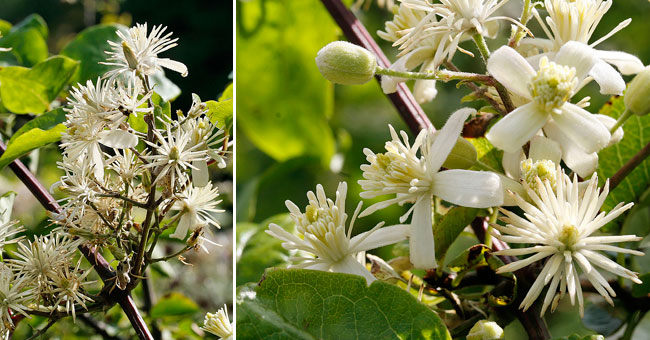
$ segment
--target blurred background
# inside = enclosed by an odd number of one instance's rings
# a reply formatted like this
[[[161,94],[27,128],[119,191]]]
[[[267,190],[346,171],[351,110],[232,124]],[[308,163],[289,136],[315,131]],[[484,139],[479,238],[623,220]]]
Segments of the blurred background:
[[[149,26],[162,25],[178,39],[178,46],[166,52],[162,56],[183,62],[190,72],[185,78],[174,72],[168,72],[165,76],[183,91],[172,103],[172,109],[188,110],[192,102],[191,93],[197,93],[203,101],[216,100],[232,80],[233,62],[233,1],[183,1],[161,0],[157,1],[125,0],[0,0],[0,19],[15,24],[32,14],[41,15],[48,27],[47,43],[50,55],[55,55],[80,32],[88,27],[102,23],[117,23],[128,26],[146,22]],[[178,306],[175,313],[157,316],[154,327],[149,313],[143,313],[149,325],[158,330],[161,339],[202,339],[204,334],[199,328],[206,312],[214,312],[226,304],[232,317],[233,181],[233,165],[230,159],[228,167],[222,170],[213,165],[212,179],[219,187],[222,209],[227,211],[218,216],[222,229],[214,229],[208,237],[223,247],[208,246],[210,253],[192,251],[186,254],[185,265],[176,259],[152,267],[149,282],[154,302],[170,302]],[[0,172],[0,187],[2,192],[15,191],[17,195],[12,218],[20,221],[33,234],[48,233],[45,211],[7,167]],[[61,156],[57,145],[51,145],[22,159],[48,189],[62,173],[55,167]],[[79,317],[74,325],[69,317],[57,323],[41,338],[54,339],[103,339],[92,328],[91,323]],[[108,327],[109,334],[119,333],[126,340],[131,326],[117,306],[103,314],[93,315],[96,321]],[[37,317],[27,322],[21,322],[13,339],[25,339],[46,320]],[[172,254],[184,245],[167,240],[159,243],[157,249],[158,255]],[[134,292],[138,305],[143,306],[141,285]]]
[[[258,282],[265,268],[285,264],[287,255],[278,242],[262,232],[273,221],[291,230],[292,225],[286,213],[285,200],[291,200],[302,208],[307,204],[306,193],[321,182],[329,198],[333,198],[338,181],[348,181],[347,211],[350,216],[359,201],[360,165],[366,163],[363,147],[380,153],[389,137],[388,124],[409,132],[376,81],[360,86],[334,86],[319,75],[314,59],[318,50],[331,41],[346,39],[319,1],[252,0],[237,2],[236,34],[237,44],[237,217],[237,286]],[[637,55],[646,65],[650,63],[650,3],[645,0],[615,1],[592,36],[592,42],[605,35],[627,18],[632,18],[631,25],[598,46],[602,50],[621,50]],[[568,305],[547,316],[553,338],[575,333],[592,335],[597,326],[610,327],[623,322],[605,313],[602,320],[580,320],[577,312]],[[456,88],[456,82],[438,83],[437,98],[422,107],[437,128],[441,127],[451,113],[462,107],[471,106],[478,109],[485,104],[481,102],[460,103],[461,98],[470,93],[466,87]],[[393,18],[391,11],[377,5],[388,1],[365,0],[356,4],[355,12],[392,62],[398,50],[376,36],[376,30],[384,30],[384,22]],[[395,224],[408,207],[391,206],[355,222],[355,234],[366,230],[385,220],[388,225]],[[477,59],[458,52],[453,62],[464,71],[484,72],[484,66],[473,43],[469,41],[461,44],[462,48],[473,52]],[[590,111],[595,112],[610,98],[599,94],[597,85],[593,82],[573,98],[591,97]],[[456,241],[450,252],[459,252],[478,241],[472,234],[466,233]],[[521,12],[522,1],[510,1],[498,14],[518,18]],[[505,43],[511,28],[502,21],[500,38],[487,41],[492,51]],[[399,245],[374,251],[387,260],[403,253],[405,246]],[[526,339],[517,321],[508,328],[506,338]],[[537,37],[545,37],[539,26],[533,19],[530,26]],[[637,333],[650,326],[650,319],[638,328]],[[369,206],[373,201],[366,201],[364,206]],[[639,332],[639,339],[647,338]],[[356,1],[345,1],[348,6]]]

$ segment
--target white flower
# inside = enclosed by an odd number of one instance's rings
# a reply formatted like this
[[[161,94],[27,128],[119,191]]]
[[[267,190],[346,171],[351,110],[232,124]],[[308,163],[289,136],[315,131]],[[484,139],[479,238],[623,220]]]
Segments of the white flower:
[[[229,319],[225,304],[224,307],[219,309],[216,313],[208,313],[205,315],[204,324],[202,329],[219,337],[224,340],[231,340],[233,335],[233,326]]]
[[[224,140],[223,131],[219,129],[212,123],[208,117],[202,117],[200,118],[188,118],[182,126],[183,130],[187,132],[190,136],[190,141],[187,147],[192,148],[196,146],[196,151],[205,151],[209,157],[215,160],[219,168],[226,168],[226,162],[225,155],[226,151],[221,149]],[[196,161],[192,162],[192,181],[195,186],[205,186],[209,181],[209,175],[207,159],[201,159]]]
[[[218,195],[218,186],[213,188],[211,183],[203,187],[198,187],[191,185],[180,194],[177,201],[173,205],[171,210],[180,211],[176,218],[180,218],[175,231],[170,237],[181,239],[186,237],[188,230],[193,230],[204,225],[212,225],[218,228],[220,227],[217,221],[213,215],[217,213],[224,212],[224,210],[217,209],[217,205],[222,201],[217,199]]]
[[[70,158],[64,154],[63,161],[57,163],[58,167],[66,173],[61,176],[60,181],[54,183],[50,189],[51,192],[55,188],[69,195],[59,201],[64,202],[65,214],[69,221],[73,220],[84,215],[86,204],[94,202],[100,189],[96,181],[103,181],[103,178],[95,178],[93,174],[93,167],[90,163]]]
[[[93,123],[98,120],[107,120],[113,122],[118,121],[117,125],[119,125],[119,121],[123,120],[124,115],[120,111],[117,102],[118,93],[115,82],[103,80],[98,78],[96,84],[89,80],[86,82],[86,86],[79,84],[72,88],[68,101],[72,108],[70,109],[64,109],[68,114],[67,119],[75,121],[79,123]]]
[[[471,38],[473,30],[484,36],[494,37],[498,31],[498,20],[509,20],[519,24],[511,18],[503,17],[491,17],[497,10],[509,0],[442,0],[440,4],[422,0],[403,0],[392,21],[386,22],[385,32],[377,32],[382,39],[394,42],[394,46],[400,45],[399,58],[390,68],[400,71],[408,71],[421,65],[420,72],[436,71],[445,59],[451,61],[457,50],[473,55],[458,46],[460,42]],[[414,90],[415,99],[421,103],[432,100],[437,94],[434,80],[416,80]],[[382,76],[382,87],[385,93],[395,92],[398,83],[407,79]]]
[[[126,88],[123,84],[117,88],[117,100],[122,110],[127,110],[136,116],[140,113],[144,114],[152,112],[155,108],[144,105],[151,97],[154,91],[145,92],[145,90],[141,80],[134,76],[133,78],[126,80]],[[123,113],[122,117],[126,117]]]
[[[21,314],[28,318],[30,317],[25,311],[29,309],[26,307],[33,299],[33,293],[32,289],[25,289],[28,279],[23,276],[17,275],[8,267],[0,263],[0,331],[0,336],[4,336],[9,333],[14,326],[12,318],[17,313]]]
[[[12,254],[14,258],[6,261],[14,268],[20,271],[21,275],[27,278],[28,282],[33,282],[33,286],[38,287],[40,291],[45,289],[51,285],[53,278],[58,277],[60,269],[67,266],[80,241],[74,240],[55,232],[51,234],[36,237],[34,241],[29,240],[18,243],[18,250]]]
[[[507,46],[502,47],[493,53],[488,62],[488,71],[511,92],[531,102],[515,109],[494,125],[485,136],[494,146],[507,152],[516,152],[543,128],[556,127],[586,153],[594,153],[607,146],[611,138],[609,131],[598,118],[579,106],[568,102],[579,88],[595,63],[591,48],[581,43],[569,42],[563,46],[557,54],[553,62],[544,57],[539,60],[539,70],[535,70],[519,53]],[[546,124],[552,120],[552,124]]]
[[[534,14],[549,39],[543,39],[535,38],[522,40],[522,47],[531,46],[551,54],[559,51],[567,42],[574,41],[587,44],[591,47],[595,47],[631,23],[631,19],[624,20],[606,35],[589,45],[589,41],[598,24],[612,4],[612,0],[575,0],[571,1],[561,0],[545,0],[545,6],[549,15],[546,19],[547,26],[535,10]],[[625,82],[619,73],[610,64],[615,65],[621,73],[626,75],[638,73],[643,69],[644,65],[638,58],[626,52],[594,50],[594,54],[598,61],[588,74],[600,85],[602,94],[621,94],[625,88]]]
[[[16,226],[17,222],[13,221],[8,222],[0,224],[0,253],[2,252],[5,245],[15,243],[21,240],[22,237],[15,238],[13,239],[9,239],[24,231],[24,228],[21,226]]]
[[[364,179],[359,181],[363,191],[360,196],[366,199],[395,194],[396,197],[371,205],[361,215],[362,217],[396,203],[414,203],[413,207],[400,219],[403,223],[412,211],[414,216],[411,221],[410,258],[415,267],[428,269],[436,266],[432,225],[432,196],[436,196],[457,205],[482,208],[502,205],[503,201],[503,189],[498,175],[488,172],[461,170],[452,170],[440,171],[442,165],[456,143],[466,118],[475,111],[471,109],[462,109],[453,113],[434,141],[434,133],[429,130],[422,130],[411,147],[408,141],[408,137],[405,132],[401,131],[402,141],[390,126],[392,140],[386,143],[386,153],[375,154],[370,149],[364,149],[368,163],[361,166]],[[420,149],[420,156],[416,155]]]
[[[503,250],[494,254],[516,256],[534,254],[524,259],[508,264],[498,269],[498,273],[513,272],[538,261],[545,260],[543,268],[519,307],[527,310],[541,293],[545,285],[550,284],[543,303],[541,314],[543,315],[552,301],[552,311],[556,308],[560,299],[568,292],[573,305],[577,296],[581,315],[583,315],[583,299],[577,267],[585,275],[599,293],[611,304],[615,293],[607,281],[598,271],[597,267],[640,284],[637,274],[625,268],[597,251],[603,251],[643,255],[642,252],[614,246],[608,244],[642,240],[634,235],[614,236],[592,236],[592,234],[630,208],[633,204],[619,204],[608,213],[598,212],[609,192],[607,181],[602,191],[597,187],[598,179],[596,174],[591,178],[584,193],[580,194],[579,184],[575,174],[573,181],[558,168],[557,188],[552,188],[548,179],[542,183],[538,178],[536,191],[524,184],[534,205],[528,203],[518,196],[514,197],[525,214],[523,218],[509,211],[501,210],[507,217],[502,220],[509,224],[505,226],[495,225],[493,226],[504,235],[494,234],[504,242],[535,245],[529,247]]]
[[[129,29],[126,34],[119,30],[115,33],[122,39],[120,43],[108,41],[113,50],[105,52],[110,56],[107,60],[110,62],[102,62],[102,64],[116,66],[116,68],[108,72],[103,76],[106,78],[113,78],[121,74],[144,75],[152,75],[157,71],[162,70],[162,67],[181,73],[182,76],[186,76],[188,72],[187,67],[182,63],[166,58],[159,58],[158,54],[163,52],[176,46],[177,38],[170,40],[171,32],[164,34],[167,28],[161,25],[153,27],[152,31],[147,36],[147,24],[137,24]]]
[[[166,139],[157,129],[152,131],[160,144],[159,145],[146,141],[145,142],[156,149],[156,153],[149,155],[143,157],[150,162],[145,167],[155,168],[157,173],[156,182],[169,173],[172,186],[179,186],[177,180],[181,182],[185,181],[187,177],[186,172],[189,169],[194,169],[193,162],[207,159],[207,152],[199,149],[201,145],[190,145],[192,137],[188,132],[176,126],[173,133],[171,129],[171,124],[166,123]]]
[[[67,129],[62,135],[62,142],[61,147],[67,155],[72,155],[75,159],[90,163],[94,167],[93,172],[98,180],[103,180],[104,174],[104,155],[99,144],[118,149],[132,148],[138,144],[138,138],[133,133],[123,130],[119,126],[128,117],[121,111],[125,109],[119,102],[121,96],[115,88],[115,83],[111,81],[103,81],[99,78],[96,85],[89,81],[86,86],[79,85],[71,91],[72,100],[70,98],[71,109],[66,109],[66,124]]]
[[[434,34],[421,39],[414,50],[400,57],[390,68],[399,71],[408,71],[421,65],[420,72],[434,71],[442,62],[447,56],[453,56],[454,50],[450,50],[450,43],[443,41],[444,34]],[[412,8],[401,4],[392,21],[387,21],[385,25],[385,31],[377,31],[378,36],[387,41],[396,42],[405,35],[405,30],[409,30],[417,25],[424,20],[427,15],[427,11]],[[413,93],[419,104],[433,100],[437,94],[436,81],[419,79],[415,81]],[[406,79],[398,78],[387,76],[381,76],[381,82],[382,88],[385,93],[392,93],[396,91],[398,83],[406,81]]]
[[[283,248],[290,250],[301,250],[315,255],[315,257],[291,257],[290,261],[304,261],[292,267],[353,274],[365,277],[369,284],[376,279],[371,274],[356,258],[357,253],[395,243],[405,239],[408,232],[408,226],[400,225],[382,228],[383,222],[378,224],[371,230],[352,237],[352,229],[361,207],[361,202],[354,213],[346,233],[346,224],[348,216],[345,210],[345,202],[347,191],[347,186],[346,182],[341,182],[337,189],[335,202],[327,198],[322,186],[318,184],[315,195],[312,191],[306,193],[310,203],[305,209],[304,213],[292,202],[287,200],[285,203],[296,226],[297,236],[272,223],[266,232],[272,236],[283,241]]]
[[[78,304],[87,310],[86,302],[94,302],[91,298],[84,293],[83,286],[95,283],[95,281],[84,281],[84,279],[94,270],[91,268],[85,271],[81,270],[80,271],[81,259],[79,259],[76,266],[71,269],[70,266],[64,266],[59,268],[58,275],[53,278],[53,284],[54,288],[52,292],[56,297],[56,301],[54,305],[58,306],[64,302],[66,313],[72,314],[74,321],[76,318],[76,311],[75,304]]]

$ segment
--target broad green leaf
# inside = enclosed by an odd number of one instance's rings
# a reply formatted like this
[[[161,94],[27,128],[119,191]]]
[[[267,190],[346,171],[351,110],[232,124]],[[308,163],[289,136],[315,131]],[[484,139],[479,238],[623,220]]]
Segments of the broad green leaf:
[[[42,147],[51,143],[59,141],[61,137],[61,133],[65,131],[66,127],[62,124],[65,120],[65,113],[61,107],[40,116],[30,121],[18,130],[12,137],[7,144],[7,148],[0,158],[0,169],[2,169],[14,160],[22,156],[35,149]]]
[[[476,216],[479,210],[478,209],[463,207],[454,207],[447,212],[441,219],[434,224],[434,232],[435,250],[436,256],[439,262],[443,263],[447,251],[451,245],[465,228]]]
[[[631,158],[647,144],[650,142],[650,121],[650,116],[639,116],[633,115],[624,125],[624,138],[617,144],[604,149],[599,152],[599,166],[598,173],[600,184],[603,185],[605,180],[612,176]],[[614,206],[620,202],[635,202],[648,187],[650,183],[650,160],[645,160],[636,168],[613,190],[609,194],[602,207],[602,211],[610,211]],[[613,97],[610,101],[601,108],[600,113],[617,119],[625,109],[623,97]]]
[[[105,73],[113,67],[99,63],[105,61],[108,56],[105,51],[110,50],[110,46],[107,41],[116,41],[119,39],[116,33],[119,30],[126,30],[126,27],[118,24],[110,24],[106,25],[100,25],[89,27],[81,32],[62,49],[61,54],[76,60],[80,61],[80,67],[74,78],[74,82],[85,84],[87,80],[95,81]]]
[[[11,28],[7,34],[0,40],[0,47],[6,48],[8,47],[12,48],[11,52],[16,58],[19,64],[25,66],[30,67],[44,60],[48,57],[48,49],[46,41],[48,34],[48,29],[46,24],[42,17],[36,14],[32,14]],[[3,25],[3,29],[6,29],[6,25]]]
[[[627,317],[627,313],[624,308],[618,307],[618,308],[603,304],[602,305],[593,303],[587,305],[582,320],[585,327],[605,336],[609,336],[616,332],[626,319]]]
[[[62,56],[54,56],[36,65],[31,69],[18,66],[7,67],[0,69],[0,94],[4,106],[13,113],[25,113],[40,114],[46,111],[50,108],[50,104],[58,95],[71,78],[78,66],[78,62],[72,59]]]
[[[237,78],[237,124],[256,146],[276,160],[281,161],[304,155],[317,156],[325,166],[336,150],[333,135],[327,121],[333,109],[333,87],[318,71],[314,59],[319,49],[336,38],[338,29],[325,9],[310,2],[289,0],[269,1],[257,0],[237,3],[237,9],[243,17],[238,21],[237,38]]]
[[[278,270],[268,270],[259,286],[253,291],[244,289],[240,293],[237,304],[237,339],[244,339],[434,339],[439,340],[452,339],[449,333],[439,316],[407,292],[396,286],[378,280],[367,286],[365,279],[359,276],[308,270]]]
[[[220,97],[218,101],[211,100],[206,102],[208,110],[207,116],[209,117],[211,122],[215,124],[218,128],[223,129],[230,130],[233,122],[233,85],[231,82]]]
[[[483,137],[479,138],[466,138],[475,146],[478,156],[478,160],[483,163],[487,165],[498,172],[504,173],[504,170],[502,164],[503,152],[494,147],[486,138]]]
[[[236,285],[238,286],[250,282],[258,282],[266,268],[277,266],[287,262],[289,252],[281,246],[282,241],[267,234],[265,231],[270,223],[275,223],[288,230],[293,230],[293,224],[288,214],[281,214],[270,218],[259,224],[247,223],[237,223],[237,274]]]
[[[157,318],[173,316],[185,316],[194,314],[200,310],[199,306],[189,298],[179,293],[171,293],[160,299],[152,308],[150,314],[152,318]]]

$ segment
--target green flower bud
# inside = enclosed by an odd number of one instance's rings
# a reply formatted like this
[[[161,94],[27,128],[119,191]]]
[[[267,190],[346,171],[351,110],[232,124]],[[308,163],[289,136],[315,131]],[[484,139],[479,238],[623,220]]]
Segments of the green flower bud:
[[[628,110],[637,115],[644,115],[650,113],[650,65],[636,75],[634,79],[630,82],[624,98],[624,102],[627,109]]]
[[[448,169],[469,169],[477,163],[478,158],[477,152],[475,148],[471,142],[462,137],[458,137],[457,141],[446,160],[445,161],[442,166]],[[434,134],[434,141],[439,132],[437,130]]]
[[[495,322],[484,320],[480,320],[472,327],[469,333],[466,338],[468,340],[499,340],[504,338],[504,332],[502,328]]]
[[[363,84],[371,80],[375,74],[375,70],[377,65],[375,56],[367,50],[359,46],[343,41],[335,41],[322,48],[318,53],[316,59],[316,63],[320,72],[325,78],[334,83],[349,85],[354,85]]]
[[[136,70],[138,65],[138,60],[135,54],[128,44],[127,42],[123,41],[122,43],[122,47],[125,58],[128,64],[129,68]]]

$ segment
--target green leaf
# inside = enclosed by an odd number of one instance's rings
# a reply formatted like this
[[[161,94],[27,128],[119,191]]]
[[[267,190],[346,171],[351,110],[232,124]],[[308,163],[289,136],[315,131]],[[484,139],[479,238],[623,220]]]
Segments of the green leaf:
[[[62,124],[65,120],[65,113],[61,107],[40,116],[30,121],[18,130],[12,137],[7,144],[7,148],[0,158],[0,169],[2,169],[14,160],[22,156],[35,149],[42,147],[51,143],[59,141],[61,137],[61,133],[65,131],[66,127]]]
[[[106,61],[107,55],[105,51],[110,50],[110,46],[107,41],[117,41],[119,38],[116,33],[119,30],[126,30],[126,27],[118,24],[110,24],[108,25],[99,25],[90,27],[84,30],[65,46],[61,52],[61,54],[76,60],[80,61],[80,67],[74,78],[74,82],[77,82],[85,84],[87,80],[95,81],[113,67],[111,66],[98,63]]]
[[[10,22],[0,19],[0,35],[5,36],[7,35],[12,27],[12,25]]]
[[[600,184],[603,185],[605,180],[612,176],[631,158],[647,144],[650,142],[650,135],[646,132],[650,130],[650,116],[640,116],[634,115],[624,124],[624,138],[617,144],[604,149],[599,152],[599,164],[598,173]],[[650,160],[645,160],[628,175],[615,189],[610,192],[602,207],[602,211],[609,211],[620,202],[635,202],[648,187],[650,183]],[[610,101],[601,108],[600,113],[617,119],[625,109],[623,97],[613,97]]]
[[[32,14],[11,28],[7,34],[0,40],[0,47],[6,48],[8,47],[12,48],[11,52],[16,58],[20,65],[30,67],[44,60],[48,57],[48,49],[46,41],[48,34],[48,29],[46,24],[42,17],[36,14]],[[6,29],[6,25],[4,25],[3,29]]]
[[[181,89],[170,80],[166,77],[164,71],[158,71],[150,77],[151,85],[154,91],[160,95],[163,100],[167,102],[172,101],[178,97],[181,93]]]
[[[609,305],[601,304],[592,304],[587,304],[582,321],[585,327],[605,336],[609,336],[617,331],[627,318],[627,313],[625,309],[620,307],[616,308]]]
[[[293,223],[288,214],[282,214],[271,217],[259,224],[247,223],[237,223],[237,247],[238,251],[237,262],[237,274],[236,283],[238,286],[249,282],[257,282],[264,272],[266,268],[277,266],[287,262],[289,252],[281,246],[282,241],[267,234],[265,231],[270,223],[275,223],[288,230],[293,229]]]
[[[237,2],[241,17],[237,32],[237,94],[240,99],[237,103],[237,123],[255,146],[276,160],[281,161],[304,155],[318,156],[324,166],[328,163],[335,150],[334,137],[327,120],[333,109],[333,86],[319,74],[314,59],[319,49],[337,38],[338,29],[325,9],[310,2],[289,0],[273,1],[257,1]]]
[[[494,147],[486,138],[483,137],[479,138],[466,138],[475,146],[478,156],[478,160],[483,163],[487,165],[498,172],[504,173],[504,170],[502,164],[503,152]]]
[[[434,339],[439,340],[452,339],[449,333],[439,316],[400,287],[376,280],[368,287],[365,279],[359,276],[308,270],[269,270],[254,292],[244,288],[240,293],[237,304],[237,339],[417,339]]]
[[[185,316],[194,314],[200,310],[199,306],[189,298],[180,293],[171,293],[165,296],[156,303],[152,308],[150,314],[152,318],[157,318],[173,316]]]
[[[476,216],[479,210],[479,209],[463,207],[454,207],[447,212],[440,220],[433,225],[436,257],[440,263],[443,263],[447,251],[451,245],[465,228]]]
[[[212,123],[216,124],[219,129],[223,129],[230,130],[233,122],[233,85],[231,82],[217,102],[213,100],[205,102],[209,111],[208,111],[207,115]]]
[[[13,113],[28,113],[39,114],[45,112],[50,108],[50,104],[58,95],[71,78],[78,66],[78,62],[69,58],[62,56],[54,56],[38,64],[31,69],[18,66],[7,67],[0,69],[0,94],[4,106]]]
[[[632,296],[636,298],[645,297],[649,295],[650,293],[650,273],[646,273],[642,275],[641,274],[639,278],[642,282],[642,284],[634,284],[632,287]]]

